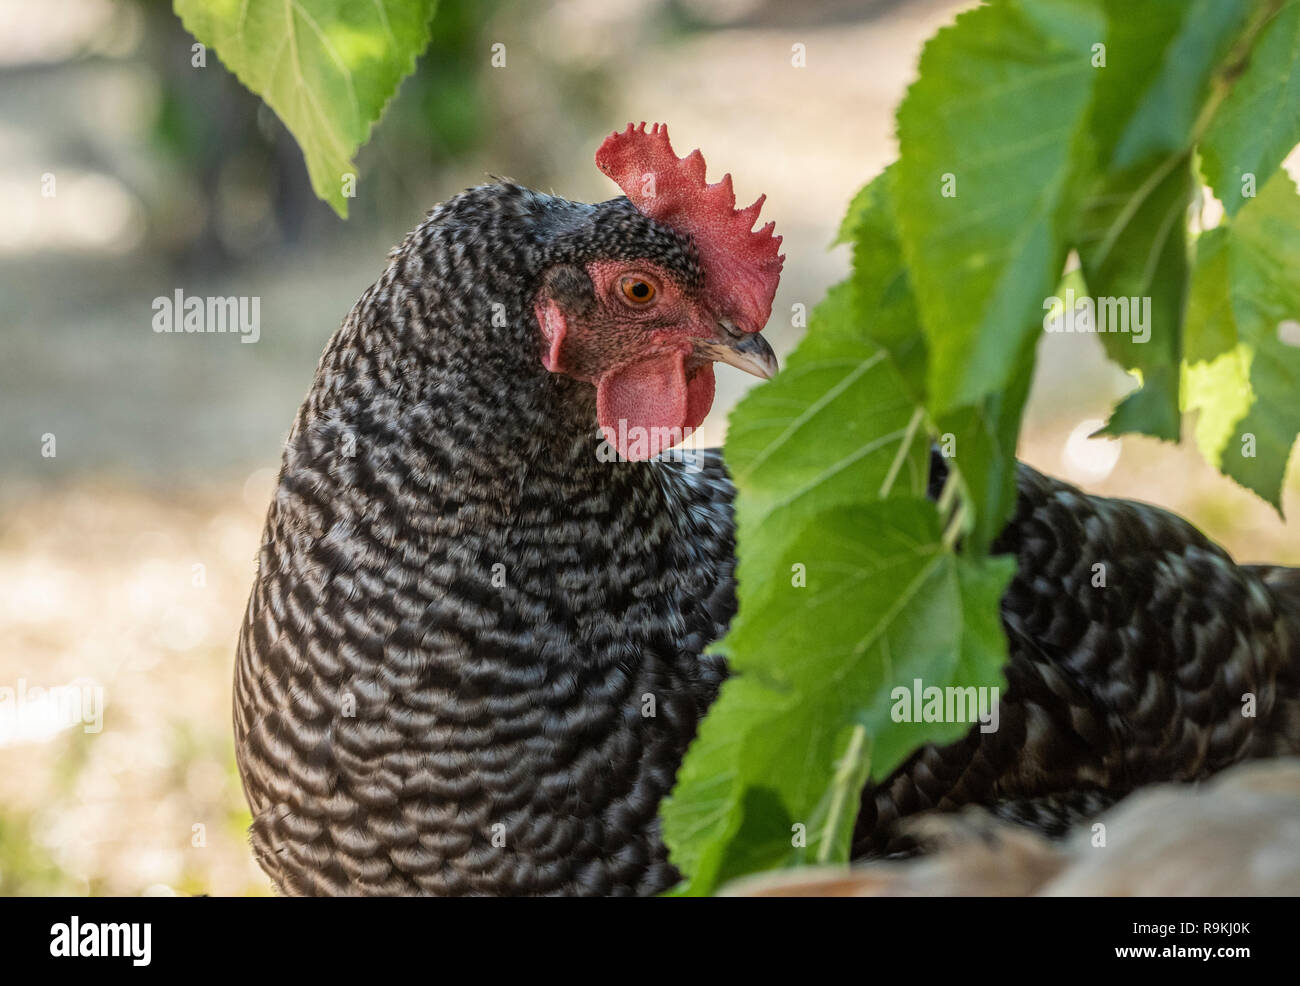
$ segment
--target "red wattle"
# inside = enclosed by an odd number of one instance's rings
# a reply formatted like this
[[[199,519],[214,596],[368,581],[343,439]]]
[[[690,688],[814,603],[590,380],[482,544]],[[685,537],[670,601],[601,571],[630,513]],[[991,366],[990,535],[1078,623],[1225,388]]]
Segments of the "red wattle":
[[[605,374],[597,383],[597,417],[606,441],[625,459],[636,461],[648,459],[682,441],[702,423],[710,408],[714,397],[715,384],[712,365],[702,366],[688,381],[684,353],[674,352],[646,358]]]

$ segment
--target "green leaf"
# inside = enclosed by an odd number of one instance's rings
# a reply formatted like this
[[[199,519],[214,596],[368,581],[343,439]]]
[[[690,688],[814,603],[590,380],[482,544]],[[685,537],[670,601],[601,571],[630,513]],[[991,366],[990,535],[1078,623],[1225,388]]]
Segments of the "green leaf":
[[[1043,301],[1057,284],[1066,256],[1066,226],[1074,205],[1075,164],[1097,71],[1090,65],[1092,46],[1104,37],[1104,23],[1096,4],[1077,0],[1010,0],[964,13],[927,43],[921,58],[921,76],[910,89],[898,113],[900,150],[896,206],[905,254],[929,349],[930,410],[937,413],[976,403],[1005,386],[1018,363],[1025,340],[1040,331]]]
[[[865,214],[874,204],[873,182],[862,187],[851,201],[835,237],[830,246],[853,243]]]
[[[1188,210],[1195,188],[1189,153],[1176,151],[1172,156],[1103,177],[1095,188],[1091,207],[1085,210],[1077,240],[1084,275],[1101,324],[1102,313],[1109,313],[1100,336],[1110,358],[1127,369],[1141,372],[1142,389],[1124,399],[1105,429],[1110,435],[1138,431],[1175,442],[1180,438],[1179,385],[1183,320],[1190,269],[1186,236]]]
[[[853,244],[853,272],[850,280],[854,318],[866,334],[888,352],[912,400],[919,405],[925,401],[926,375],[928,362],[924,335],[921,328],[892,205],[893,184],[898,174],[894,164],[858,193],[845,220],[846,234]]]
[[[787,529],[796,521],[833,505],[856,502],[885,493],[924,490],[926,479],[926,446],[916,409],[883,350],[868,340],[853,318],[849,285],[840,283],[812,313],[808,334],[775,379],[751,390],[730,415],[726,451],[728,465],[740,493],[737,508],[739,526],[755,528],[765,524]]]
[[[1221,464],[1223,451],[1234,432],[1234,425],[1247,414],[1254,399],[1249,380],[1250,356],[1239,347],[1231,300],[1231,284],[1229,266],[1228,231],[1226,226],[1205,231],[1199,238],[1185,330],[1187,348],[1183,379],[1184,410],[1200,412],[1196,419],[1195,440],[1208,461],[1217,467]]]
[[[1088,286],[1098,311],[1120,316],[1120,325],[1109,324],[1099,336],[1111,359],[1141,377],[1142,387],[1119,404],[1104,431],[1110,434],[1141,432],[1177,442],[1181,432],[1179,389],[1183,319],[1190,268],[1186,238],[1187,213],[1197,186],[1191,163],[1196,132],[1213,74],[1245,23],[1252,0],[1198,0],[1134,5],[1123,0],[1108,0],[1107,65],[1100,72],[1088,129],[1092,136],[1089,188],[1074,238]],[[1100,299],[1128,299],[1123,308],[1100,304]],[[1148,314],[1144,325],[1133,316],[1132,304]]]
[[[945,550],[935,506],[925,499],[899,498],[821,512],[802,525],[775,560],[784,577],[740,583],[741,611],[725,643],[737,676],[728,681],[683,764],[674,793],[662,810],[664,834],[676,865],[691,876],[688,893],[708,893],[722,880],[760,869],[806,861],[844,862],[865,774],[880,780],[920,744],[953,742],[972,728],[970,721],[895,722],[896,688],[910,689],[917,678],[926,686],[989,687],[998,685],[1006,650],[996,606],[1014,567],[1012,559],[972,560]],[[741,528],[749,534],[748,551],[762,550],[765,531]],[[796,824],[806,827],[806,845],[795,845]],[[807,585],[789,575],[802,570]]]
[[[1287,0],[1260,32],[1246,67],[1219,108],[1201,146],[1204,172],[1227,213],[1232,217],[1249,199],[1243,196],[1243,175],[1252,175],[1253,188],[1261,190],[1293,147],[1300,142],[1300,0]]]
[[[1134,8],[1120,0],[999,0],[963,15],[926,45],[919,76],[899,113],[901,160],[855,195],[835,242],[853,244],[853,276],[830,292],[784,375],[752,392],[733,415],[727,454],[737,485],[739,614],[723,644],[734,672],[702,726],[660,815],[672,859],[688,877],[680,892],[707,893],[729,878],[770,867],[846,860],[864,780],[883,778],[921,744],[954,741],[969,722],[912,723],[895,716],[894,688],[915,682],[959,688],[994,685],[1006,656],[998,604],[1014,566],[1011,559],[986,557],[1015,501],[1015,448],[1046,302],[1056,289],[1068,247],[1078,247],[1089,292],[1102,296],[1150,299],[1150,320],[1128,325],[1151,338],[1103,337],[1110,354],[1141,377],[1144,386],[1117,409],[1109,427],[1178,436],[1180,372],[1225,470],[1276,494],[1300,417],[1283,411],[1300,381],[1300,362],[1278,331],[1300,309],[1297,197],[1291,185],[1271,185],[1226,228],[1202,237],[1194,277],[1189,271],[1186,216],[1195,188],[1193,151],[1264,19],[1250,0],[1159,0]],[[961,500],[948,518],[926,499],[925,439],[931,430],[956,451],[949,463]],[[1261,451],[1247,463],[1226,461],[1247,427]],[[1103,39],[1109,51],[1105,69],[1091,61]]]
[[[353,2],[349,0],[175,0],[175,9],[186,28],[200,41],[215,50],[229,70],[278,114],[303,150],[314,192],[346,218],[345,175],[355,175],[354,154],[368,139],[371,129],[429,41],[429,25],[437,0]]]
[[[954,453],[947,463],[956,473],[960,488],[974,515],[967,516],[965,550],[978,554],[986,553],[1003,528],[1014,508],[1017,493],[1015,483],[1017,466],[1016,453],[1022,415],[1032,380],[1033,344],[1024,349],[1007,388],[971,406],[946,413],[937,420],[941,449],[951,442]]]
[[[1187,408],[1201,411],[1195,437],[1204,455],[1226,474],[1280,508],[1282,484],[1300,425],[1300,348],[1282,338],[1282,323],[1300,321],[1300,197],[1286,172],[1277,172],[1255,199],[1249,200],[1232,221],[1203,235],[1199,242],[1187,326]]]
[[[1091,126],[1100,160],[1113,170],[1122,170],[1154,157],[1161,158],[1187,149],[1203,107],[1213,72],[1244,25],[1257,0],[1165,0],[1136,4],[1128,0],[1106,0],[1109,28],[1106,40],[1107,58],[1105,70],[1100,73]]]
[[[731,415],[726,456],[737,487],[738,573],[742,611],[734,628],[762,615],[767,595],[793,587],[788,550],[801,550],[820,523],[865,501],[921,503],[934,525],[934,506],[915,498],[926,490],[929,456],[920,412],[885,351],[867,338],[855,310],[851,284],[834,287],[813,314],[808,334],[776,379],[751,391]],[[827,722],[811,732],[801,727],[809,705],[781,680],[780,663],[798,664],[817,631],[793,649],[784,637],[762,647],[742,632],[721,642],[737,675],[728,681],[683,764],[673,796],[662,807],[664,833],[677,865],[692,877],[691,892],[707,892],[723,880],[785,861],[845,858],[869,762],[868,736],[854,724]],[[786,757],[823,763],[826,770],[808,775],[797,799],[753,781],[761,777],[744,766]],[[796,852],[791,840],[791,806],[798,803],[801,824],[810,828],[809,846]],[[862,613],[872,613],[871,600],[862,600]],[[846,230],[857,223],[851,210]]]
[[[927,351],[892,206],[897,167],[891,166],[858,194],[850,211],[854,240],[853,304],[856,322],[888,352],[912,400],[922,403],[926,398]],[[1031,337],[1022,344],[1021,354],[1015,361],[1008,386],[970,406],[939,414],[935,425],[941,437],[941,448],[954,452],[950,464],[968,507],[966,548],[981,554],[997,536],[1015,504],[1015,454],[1021,416],[1032,377],[1035,340]]]

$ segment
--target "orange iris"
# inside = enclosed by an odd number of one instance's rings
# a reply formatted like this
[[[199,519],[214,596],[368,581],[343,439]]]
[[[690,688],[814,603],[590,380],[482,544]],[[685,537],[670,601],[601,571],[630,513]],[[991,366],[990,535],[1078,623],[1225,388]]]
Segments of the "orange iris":
[[[621,283],[621,288],[624,295],[629,301],[635,304],[646,304],[654,298],[656,292],[654,286],[643,280],[636,278],[625,278]]]

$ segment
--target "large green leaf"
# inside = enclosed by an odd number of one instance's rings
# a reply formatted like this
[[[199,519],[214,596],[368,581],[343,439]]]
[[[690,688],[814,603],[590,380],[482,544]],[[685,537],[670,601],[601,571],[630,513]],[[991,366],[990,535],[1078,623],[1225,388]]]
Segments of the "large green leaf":
[[[664,833],[675,863],[690,877],[685,892],[706,893],[731,876],[803,861],[845,860],[866,776],[881,777],[923,741],[945,742],[964,733],[969,723],[894,723],[889,717],[891,688],[920,677],[928,684],[996,685],[1005,650],[997,604],[1010,571],[1009,563],[957,558],[945,544],[936,507],[918,496],[927,486],[928,445],[916,391],[924,375],[903,373],[877,341],[915,353],[919,334],[882,177],[854,200],[841,235],[855,243],[855,277],[833,289],[814,314],[808,335],[777,379],[751,392],[732,414],[726,455],[737,485],[740,614],[722,645],[735,674],[706,718],[662,810]],[[807,833],[803,844],[793,836],[796,825]]]
[[[1234,215],[1249,199],[1243,197],[1243,175],[1251,174],[1256,191],[1262,188],[1288,153],[1300,140],[1300,0],[1272,0],[1264,6],[1277,11],[1263,27],[1244,70],[1218,110],[1201,146],[1205,173],[1229,215]]]
[[[823,511],[801,526],[779,555],[765,560],[787,576],[741,583],[741,611],[726,642],[737,676],[728,681],[685,759],[674,793],[662,808],[663,830],[675,863],[690,877],[686,892],[707,893],[723,880],[755,870],[800,862],[845,861],[864,777],[882,778],[919,744],[957,740],[972,727],[969,721],[897,722],[893,715],[895,686],[910,689],[917,678],[926,686],[997,687],[1006,650],[996,606],[1014,565],[1010,559],[974,561],[945,550],[935,506],[922,498],[894,499]],[[751,553],[762,546],[764,532],[743,528]]]
[[[868,735],[856,726],[825,717],[807,729],[804,716],[815,713],[815,698],[790,687],[782,667],[802,665],[807,647],[820,648],[836,634],[830,625],[815,627],[793,614],[806,628],[806,641],[744,630],[766,619],[780,621],[781,597],[807,576],[810,586],[827,586],[825,571],[813,581],[807,567],[823,564],[805,552],[863,502],[885,503],[879,523],[888,524],[896,503],[921,503],[931,524],[937,524],[933,506],[915,499],[926,488],[928,451],[921,413],[885,351],[868,339],[855,308],[850,283],[834,287],[812,316],[808,334],[776,379],[751,391],[731,415],[726,458],[737,486],[738,574],[741,614],[721,646],[738,676],[728,682],[686,758],[673,795],[663,806],[664,833],[678,867],[692,876],[691,892],[707,892],[724,878],[802,858],[844,858],[868,764]],[[773,758],[793,764],[818,763],[825,768],[803,773],[782,791],[755,783]],[[831,538],[824,564],[835,567],[834,553],[856,543],[862,534],[855,516],[841,537]],[[792,812],[811,833],[809,847],[796,852],[791,840]],[[869,620],[880,607],[851,588],[849,605]],[[825,603],[831,597],[802,585],[797,602]],[[845,689],[868,700],[869,684],[848,680]],[[817,691],[826,680],[820,673],[799,681]],[[828,652],[819,669],[833,676],[836,655]],[[847,228],[858,222],[851,208]]]
[[[1290,454],[1300,429],[1300,348],[1283,336],[1285,322],[1300,322],[1300,197],[1286,172],[1277,172],[1256,198],[1249,200],[1230,223],[1204,234],[1199,241],[1187,331],[1187,407],[1201,412],[1195,437],[1205,456],[1225,473],[1280,508],[1282,486]]]
[[[896,205],[904,250],[928,343],[930,408],[936,414],[975,403],[1005,386],[1018,365],[1027,338],[1041,331],[1043,301],[1057,284],[1066,254],[1066,227],[1074,206],[1076,160],[1097,71],[1090,62],[1092,48],[1105,34],[1098,4],[1079,0],[1006,0],[965,13],[929,41],[922,54],[919,79],[912,85],[898,113],[900,149]]]
[[[347,214],[344,176],[357,173],[352,158],[426,46],[435,0],[177,0],[174,6],[186,28],[202,43],[214,49],[228,68],[279,115],[302,149],[314,191],[343,217]]]

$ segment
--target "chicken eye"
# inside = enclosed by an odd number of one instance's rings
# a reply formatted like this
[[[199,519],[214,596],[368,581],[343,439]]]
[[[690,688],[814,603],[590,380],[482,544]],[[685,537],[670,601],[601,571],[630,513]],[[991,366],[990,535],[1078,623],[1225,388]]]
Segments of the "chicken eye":
[[[624,296],[632,303],[638,305],[645,305],[654,298],[656,293],[654,286],[641,279],[633,277],[623,278],[621,285],[621,289]]]

